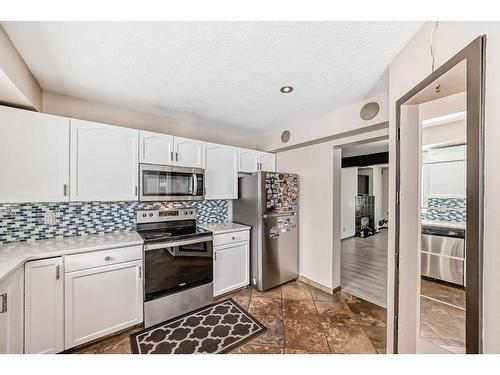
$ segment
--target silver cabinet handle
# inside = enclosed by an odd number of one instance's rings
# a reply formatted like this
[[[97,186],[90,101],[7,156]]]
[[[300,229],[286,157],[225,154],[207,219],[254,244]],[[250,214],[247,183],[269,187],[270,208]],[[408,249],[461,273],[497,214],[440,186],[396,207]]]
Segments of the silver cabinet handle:
[[[138,269],[139,273],[139,278],[142,278],[142,266],[139,266],[139,271]]]
[[[105,259],[105,261],[110,261],[112,258],[109,256],[107,256],[103,259]]]
[[[214,261],[216,261],[216,256],[217,252],[214,252]]]
[[[60,278],[60,265],[57,265],[56,268],[56,280],[59,280]]]
[[[175,161],[177,162],[178,161],[178,157],[179,153],[177,152],[175,152]]]
[[[169,154],[172,154],[170,155],[171,157],[171,161],[174,161],[174,152],[173,151]]]
[[[135,196],[139,195],[138,194],[138,187],[136,184],[135,189]]]
[[[7,293],[3,293],[5,294],[1,294],[0,297],[1,301],[0,302],[0,313],[6,313],[8,309],[8,297]]]
[[[69,185],[65,184],[63,186],[63,195],[66,196],[68,195],[68,186]]]

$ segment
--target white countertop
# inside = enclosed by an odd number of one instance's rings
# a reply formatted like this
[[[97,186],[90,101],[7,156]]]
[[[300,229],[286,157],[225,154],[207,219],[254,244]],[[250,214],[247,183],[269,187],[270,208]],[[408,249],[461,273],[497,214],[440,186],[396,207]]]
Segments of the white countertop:
[[[422,220],[421,224],[424,226],[435,227],[439,228],[460,229],[465,230],[466,228],[466,223],[449,222],[445,221],[438,221]]]
[[[29,242],[19,242],[0,245],[0,282],[7,277],[20,266],[30,260],[39,259],[57,256],[102,250],[143,244],[143,238],[136,232],[124,232],[118,233],[98,235],[78,236],[59,239],[54,239]]]
[[[201,227],[207,230],[209,230],[213,232],[214,235],[218,234],[234,232],[248,230],[252,228],[249,226],[244,225],[232,222],[226,222],[228,223],[214,224],[204,224],[198,225]]]

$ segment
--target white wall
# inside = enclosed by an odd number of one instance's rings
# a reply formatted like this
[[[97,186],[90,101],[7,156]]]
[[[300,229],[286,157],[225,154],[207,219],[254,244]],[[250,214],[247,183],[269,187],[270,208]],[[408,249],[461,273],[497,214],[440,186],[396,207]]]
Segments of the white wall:
[[[387,167],[383,167],[382,169],[381,167],[382,179],[382,215],[381,215],[383,219],[388,219],[389,199],[388,201],[389,195],[389,168]]]
[[[277,170],[285,171],[299,174],[300,181],[299,274],[327,287],[334,288],[340,286],[341,220],[341,149],[335,148],[345,144],[383,137],[387,135],[387,128],[357,135],[277,153]]]
[[[190,138],[242,147],[257,148],[256,137],[250,136],[247,132],[227,127],[222,127],[218,124],[214,124],[207,120],[196,118],[189,118],[175,119],[147,114],[112,105],[84,100],[68,96],[51,93],[43,91],[43,112],[56,115],[106,123],[114,125],[163,133]]]
[[[383,192],[382,185],[382,168],[378,166],[374,166],[372,170],[373,171],[372,176],[373,176],[372,181],[373,181],[372,188],[372,193],[375,198],[374,217],[375,221],[374,225],[378,230],[379,226],[379,221],[383,218],[382,201],[383,200],[382,196]]]
[[[293,146],[303,145],[309,142],[321,139],[328,141],[328,138],[336,135],[361,129],[375,125],[387,122],[388,116],[387,93],[385,92],[355,103],[335,110],[318,117],[295,123],[290,124],[285,128],[263,135],[259,141],[259,143],[264,150],[274,151]],[[380,107],[379,113],[372,120],[366,121],[361,119],[360,114],[360,110],[365,103],[376,101]],[[281,133],[285,130],[290,130],[290,140],[286,143],[282,143],[281,138]]]
[[[0,26],[0,102],[19,106],[32,108],[40,111],[42,107],[42,90],[34,77],[1,25]]]
[[[299,205],[300,215],[299,232],[299,274],[330,288],[334,288],[332,274],[333,214],[333,145],[326,143],[288,151],[277,154],[277,170],[298,174],[300,179],[300,194]]]
[[[484,222],[485,229],[484,240],[484,333],[484,352],[489,353],[500,353],[500,297],[500,254],[498,250],[500,246],[500,222],[496,216],[500,210],[500,199],[498,199],[498,186],[500,186],[500,149],[497,144],[500,137],[500,108],[498,104],[500,100],[500,22],[440,22],[435,35],[436,67],[440,66],[481,34],[486,34],[487,38],[486,56],[485,129],[485,189]],[[395,131],[395,105],[396,101],[431,73],[431,58],[429,52],[429,41],[433,25],[430,21],[416,35],[389,66],[389,110],[390,132],[390,150],[394,153],[396,144]],[[402,192],[402,202],[407,198],[415,199],[416,192],[415,185],[407,185]],[[394,263],[394,231],[390,230],[389,253],[389,265]],[[411,211],[402,210],[402,223],[414,223],[416,218],[407,213]],[[395,175],[391,172],[391,202],[394,201],[395,193],[394,189]],[[406,155],[403,148],[402,161],[403,170],[405,167],[405,161],[412,155]],[[407,146],[416,146],[417,138],[408,140]],[[394,217],[395,207],[392,203],[389,216]],[[402,139],[409,136],[406,129],[402,129]],[[393,279],[393,268],[389,267],[389,280]],[[388,303],[394,299],[389,287]],[[388,335],[389,350],[392,345],[392,336]],[[389,161],[394,167],[394,157]],[[402,227],[402,236],[407,235]],[[409,292],[402,289],[401,293]],[[392,321],[388,320],[390,327]]]
[[[355,235],[355,198],[357,194],[358,183],[357,179],[358,173],[358,167],[351,167],[349,168],[342,168],[341,175],[341,197],[342,201],[341,208],[341,239],[351,237]]]

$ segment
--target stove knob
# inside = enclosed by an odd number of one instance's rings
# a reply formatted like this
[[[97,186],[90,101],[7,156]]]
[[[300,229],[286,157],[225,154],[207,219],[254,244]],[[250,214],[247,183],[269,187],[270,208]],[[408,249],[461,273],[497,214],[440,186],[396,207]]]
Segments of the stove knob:
[[[145,213],[143,213],[142,216],[145,217],[148,215]]]
[[[186,211],[185,210],[184,215],[187,215],[189,213]]]
[[[193,215],[193,211],[190,211],[189,214],[192,215]]]
[[[152,217],[153,215],[153,213],[149,213],[149,216]]]

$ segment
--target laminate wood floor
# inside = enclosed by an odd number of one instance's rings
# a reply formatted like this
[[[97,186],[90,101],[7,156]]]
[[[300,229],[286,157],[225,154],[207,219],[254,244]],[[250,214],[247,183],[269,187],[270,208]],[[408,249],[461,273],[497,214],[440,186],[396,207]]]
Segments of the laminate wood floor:
[[[387,256],[388,236],[387,229],[382,229],[378,234],[365,238],[353,237],[342,240],[341,245],[341,286],[343,290],[353,295],[382,307],[386,308],[387,280]]]

